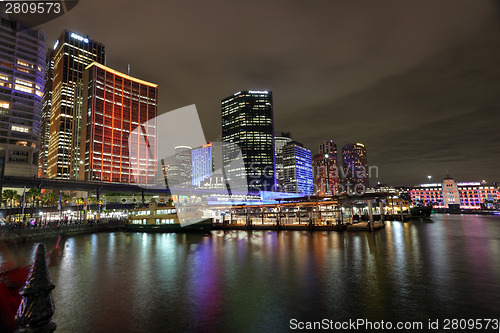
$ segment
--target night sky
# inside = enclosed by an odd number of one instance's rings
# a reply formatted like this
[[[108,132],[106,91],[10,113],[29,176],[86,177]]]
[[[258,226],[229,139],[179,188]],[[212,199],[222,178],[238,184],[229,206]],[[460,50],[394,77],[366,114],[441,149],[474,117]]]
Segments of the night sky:
[[[428,174],[438,181],[447,173],[462,181],[500,181],[500,14],[498,2],[492,0],[336,1],[258,0],[250,1],[224,0],[202,1],[102,1],[84,0],[68,13],[42,26],[49,35],[48,45],[52,45],[64,27],[105,44],[108,66],[125,73],[131,64],[131,75],[159,84],[160,113],[196,103],[207,140],[221,140],[220,100],[240,90],[272,90],[274,97],[275,131],[292,131],[292,137],[316,153],[321,140],[333,139],[339,147],[349,142],[361,142],[366,145],[369,164],[378,166],[381,182],[396,185],[411,185],[427,181]]]

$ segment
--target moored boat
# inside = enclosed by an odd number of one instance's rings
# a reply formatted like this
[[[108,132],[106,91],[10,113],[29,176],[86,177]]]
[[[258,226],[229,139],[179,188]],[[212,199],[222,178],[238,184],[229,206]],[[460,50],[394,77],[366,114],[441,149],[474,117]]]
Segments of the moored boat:
[[[212,230],[213,222],[211,218],[196,218],[193,223],[189,223],[189,219],[184,225],[181,225],[178,216],[176,207],[171,205],[167,206],[159,206],[153,202],[146,208],[138,208],[130,210],[125,228],[131,231],[150,232],[206,232]]]
[[[430,206],[423,206],[419,207],[411,207],[410,209],[410,213],[412,218],[430,218],[430,216],[432,212],[432,207]]]

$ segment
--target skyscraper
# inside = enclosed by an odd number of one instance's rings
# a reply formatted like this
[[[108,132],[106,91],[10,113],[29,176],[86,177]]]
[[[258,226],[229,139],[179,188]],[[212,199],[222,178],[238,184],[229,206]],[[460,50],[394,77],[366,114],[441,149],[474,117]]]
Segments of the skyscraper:
[[[213,170],[213,163],[212,145],[211,143],[192,149],[192,186],[199,186],[202,181],[208,178],[212,174]]]
[[[319,146],[319,153],[314,155],[313,160],[314,182],[316,195],[328,195],[337,194],[337,186],[339,183],[339,177],[337,155],[337,147],[333,140],[328,140],[322,142]]]
[[[80,153],[81,164],[79,173],[82,180],[96,180],[114,182],[148,184],[155,184],[157,168],[157,135],[156,118],[158,114],[158,85],[135,78],[95,62],[87,67],[83,79],[83,88],[82,122]],[[145,137],[149,150],[140,147],[140,136]]]
[[[313,174],[311,156],[311,151],[306,148],[304,148],[302,144],[294,141],[283,147],[284,182],[284,188],[286,193],[297,193],[305,195],[309,195],[313,194]]]
[[[50,132],[47,167],[47,178],[69,179],[71,174],[71,164],[75,157],[73,153],[75,150],[73,138],[80,135],[80,129],[73,123],[81,121],[81,114],[76,114],[82,108],[75,108],[75,97],[79,81],[82,79],[85,68],[93,62],[104,64],[105,58],[105,50],[102,44],[70,31],[64,30],[54,45],[54,63],[52,93],[52,101],[50,123]]]
[[[224,190],[225,186],[222,165],[222,142],[213,142],[200,147],[193,149],[192,158],[193,180],[192,184],[197,187],[209,190],[211,189]],[[210,164],[211,166],[209,171]]]
[[[345,185],[346,186],[345,190],[349,192],[349,188],[354,191],[354,187],[358,184],[362,184],[366,189],[369,185],[368,169],[367,160],[366,149],[364,145],[360,143],[350,143],[345,145],[342,149],[343,167],[343,173]]]
[[[46,56],[46,65],[44,71],[45,84],[44,87],[43,103],[41,117],[42,123],[40,139],[39,165],[38,172],[38,177],[46,177],[47,169],[48,150],[49,144],[50,122],[52,95],[53,73],[53,67],[54,63],[53,59],[54,53],[54,49],[49,49]]]
[[[246,175],[249,192],[256,192],[264,189],[270,191],[275,187],[274,145],[273,108],[272,93],[267,91],[241,91],[222,100],[222,141],[229,144],[223,144],[223,162],[225,166],[229,166],[226,175],[229,179],[235,179]],[[230,167],[230,163],[237,159],[239,151],[241,151],[244,167]]]
[[[38,171],[38,161],[41,121],[41,112],[43,99],[44,72],[46,57],[46,35],[44,31],[38,28],[27,29],[18,22],[9,20],[3,13],[0,17],[1,22],[0,27],[0,149],[5,157],[5,175],[32,176],[36,175]]]
[[[274,138],[275,150],[275,164],[276,172],[277,190],[283,193],[284,189],[284,178],[283,155],[283,147],[292,141],[291,136],[289,132],[284,132],[280,134],[282,135]]]
[[[165,159],[162,159],[162,167],[165,179],[165,186],[181,188],[185,189],[190,187],[193,181],[192,172],[192,148],[188,146],[176,146],[175,149],[175,155],[169,157]]]

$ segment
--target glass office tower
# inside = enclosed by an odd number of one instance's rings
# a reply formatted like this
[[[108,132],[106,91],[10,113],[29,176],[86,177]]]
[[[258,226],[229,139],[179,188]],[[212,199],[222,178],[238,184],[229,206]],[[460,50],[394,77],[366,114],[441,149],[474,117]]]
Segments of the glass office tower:
[[[360,143],[350,143],[345,145],[342,149],[343,166],[344,182],[347,190],[352,189],[358,184],[362,184],[366,189],[369,185],[368,169],[367,160],[366,149],[364,145]]]
[[[42,108],[41,119],[42,123],[40,139],[39,167],[38,172],[38,177],[46,177],[47,169],[48,150],[49,144],[50,122],[52,95],[53,73],[53,60],[54,50],[50,48],[47,53],[46,60],[46,64],[44,72],[45,83],[44,88],[43,103]]]
[[[226,177],[232,180],[242,177],[246,177],[249,192],[257,192],[263,190],[272,191],[276,185],[275,172],[273,110],[272,92],[267,91],[241,91],[222,100],[222,130],[223,152],[223,162],[227,169]],[[230,165],[238,158],[240,150],[244,164],[236,163],[234,167]]]
[[[0,18],[0,134],[0,150],[4,158],[5,175],[27,176],[32,177],[38,174],[38,159],[41,124],[41,112],[43,100],[44,73],[46,58],[46,35],[43,30],[37,28],[27,29],[19,23],[8,19],[2,14]]]
[[[285,193],[296,193],[306,195],[312,195],[314,190],[313,187],[313,175],[311,155],[311,151],[306,148],[301,144],[297,142],[292,142],[283,147],[284,182]]]
[[[290,132],[285,132],[280,134],[282,135],[274,138],[275,150],[275,161],[277,192],[284,192],[284,177],[283,154],[283,147],[292,141]]]
[[[77,95],[77,87],[82,78],[86,67],[93,62],[104,64],[105,60],[105,45],[70,31],[64,30],[54,45],[54,61],[50,126],[47,166],[47,178],[70,179],[72,160],[76,157],[73,153],[75,149],[73,137],[81,135],[78,126],[81,121],[81,108],[75,107],[75,95]]]

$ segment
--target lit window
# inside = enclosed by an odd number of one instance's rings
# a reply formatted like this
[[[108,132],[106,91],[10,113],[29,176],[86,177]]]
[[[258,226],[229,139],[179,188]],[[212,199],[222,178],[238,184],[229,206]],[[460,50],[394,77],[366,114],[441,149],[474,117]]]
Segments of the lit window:
[[[16,79],[15,82],[17,84],[23,85],[28,87],[32,87],[33,86],[33,82],[32,84],[31,82],[19,79]]]
[[[23,92],[30,93],[34,93],[34,89],[25,87],[21,85],[16,84],[15,87],[15,89]]]
[[[0,107],[5,108],[10,108],[10,103],[5,102],[1,101],[0,102]]]
[[[12,124],[11,129],[12,131],[16,131],[20,132],[27,133],[29,132],[29,128],[28,127],[13,125]]]
[[[21,60],[17,60],[17,64],[30,68],[33,68],[34,66],[28,63]]]

